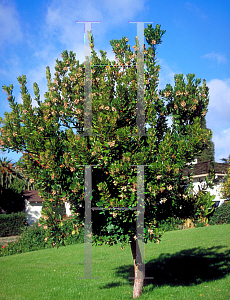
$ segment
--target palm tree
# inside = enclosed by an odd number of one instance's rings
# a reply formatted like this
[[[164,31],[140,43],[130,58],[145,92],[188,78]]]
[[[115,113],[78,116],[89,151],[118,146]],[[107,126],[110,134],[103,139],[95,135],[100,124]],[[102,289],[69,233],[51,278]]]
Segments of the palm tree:
[[[11,184],[12,184],[13,180],[18,179],[24,183],[25,189],[33,189],[34,185],[29,178],[28,173],[27,175],[25,171],[21,165],[19,167],[18,161],[17,163],[13,163],[11,159],[4,158],[0,159],[0,189],[8,189]]]
[[[8,213],[15,211],[20,211],[23,207],[24,202],[22,199],[23,191],[27,189],[28,190],[35,190],[35,185],[32,179],[30,179],[28,175],[24,171],[23,165],[19,162],[15,163],[10,159],[4,158],[0,159],[0,193],[1,197],[0,202],[0,214],[2,210]]]
[[[0,187],[2,192],[2,189],[7,189],[12,182],[12,179],[15,178],[16,174],[14,169],[13,167],[15,163],[12,163],[12,160],[8,160],[7,158],[4,158],[0,159]]]
[[[15,168],[18,172],[23,178],[26,190],[36,190],[37,188],[36,179],[34,179],[30,178],[30,173],[26,165],[23,160],[23,157],[21,157],[17,162]]]
[[[220,159],[224,162],[222,163],[229,163],[230,165],[230,154],[228,158],[224,158]]]

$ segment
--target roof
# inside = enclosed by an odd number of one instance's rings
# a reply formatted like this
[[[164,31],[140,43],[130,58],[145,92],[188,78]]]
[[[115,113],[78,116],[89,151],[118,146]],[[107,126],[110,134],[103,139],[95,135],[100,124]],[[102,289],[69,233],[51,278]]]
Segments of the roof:
[[[212,167],[211,161],[205,161],[207,162],[203,162],[192,165],[194,169],[190,169],[189,167],[184,168],[182,171],[183,175],[186,176],[187,176],[192,173],[192,176],[208,176],[211,170],[211,165]],[[228,164],[224,163],[218,163],[214,162],[214,170],[216,175],[223,175],[223,176],[227,174],[227,170],[229,166]]]
[[[38,195],[38,191],[34,190],[28,191],[30,190],[25,190],[24,189],[23,194],[24,199],[28,200],[31,203],[42,203],[43,201],[43,199]]]
[[[192,173],[194,174],[192,176],[200,177],[198,176],[208,176],[211,169],[211,161],[205,161],[207,162],[197,163],[192,165],[194,169],[190,169],[189,167],[183,169],[182,172],[183,176],[187,176]],[[24,190],[23,193],[24,199],[28,200],[31,203],[42,203],[43,199],[38,195],[38,191],[34,191]],[[214,162],[214,168],[216,175],[223,175],[223,176],[227,174],[227,170],[229,166],[229,164],[223,163],[218,163]]]

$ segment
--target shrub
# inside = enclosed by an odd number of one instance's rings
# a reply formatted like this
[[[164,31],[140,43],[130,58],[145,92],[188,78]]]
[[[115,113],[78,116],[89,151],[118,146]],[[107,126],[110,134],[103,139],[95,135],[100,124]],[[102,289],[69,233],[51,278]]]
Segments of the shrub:
[[[195,223],[195,225],[194,223],[195,227],[199,228],[197,227],[203,227],[208,226],[207,223],[208,222],[203,222],[198,220],[198,221],[193,222]],[[207,218],[207,220],[208,220],[208,219]]]
[[[22,212],[24,208],[24,200],[22,197],[22,193],[19,193],[12,188],[13,189],[3,189],[2,192],[0,199],[0,212],[6,212],[7,214],[19,212]]]
[[[26,222],[26,214],[22,212],[17,212],[19,213],[4,214],[0,214],[0,236],[3,237],[18,235],[19,235],[25,230]]]
[[[55,206],[53,206],[52,210],[55,212],[56,216],[62,215],[61,216],[62,219],[66,214],[66,212],[65,203],[60,204]]]
[[[66,240],[66,245],[76,244],[83,243],[84,243],[84,227],[80,227],[80,228],[73,230],[72,230],[71,234],[69,234]]]
[[[6,245],[2,246],[0,256],[5,256],[14,254],[18,253],[22,253],[47,248],[52,246],[47,245],[44,240],[45,236],[45,230],[42,228],[37,225],[39,224],[32,224],[34,225],[28,227],[22,234],[20,238],[15,242],[11,242]]]
[[[199,220],[196,220],[187,218],[181,218],[177,217],[177,218],[172,217],[170,218],[165,219],[167,220],[162,220],[158,223],[158,227],[160,230],[167,231],[180,230],[190,228],[198,227],[202,227],[206,226],[206,222],[203,222]]]
[[[210,225],[221,224],[230,224],[230,202],[228,202],[221,205],[221,206],[216,209],[212,216],[213,217],[210,217],[209,223]]]
[[[1,245],[0,256],[6,256],[15,254],[22,253],[54,247],[51,243],[47,243],[45,240],[46,236],[46,230],[39,223],[35,223],[27,228],[22,234],[20,238],[15,242],[11,242],[6,245],[2,246]],[[81,227],[77,230],[73,230],[73,223],[71,218],[63,219],[63,224],[66,234],[65,245],[84,243],[84,228]]]
[[[165,220],[161,220],[158,224],[158,228],[161,230],[165,231],[169,231],[183,229],[184,227],[184,220],[179,218],[175,218],[171,217],[172,218],[168,218]]]

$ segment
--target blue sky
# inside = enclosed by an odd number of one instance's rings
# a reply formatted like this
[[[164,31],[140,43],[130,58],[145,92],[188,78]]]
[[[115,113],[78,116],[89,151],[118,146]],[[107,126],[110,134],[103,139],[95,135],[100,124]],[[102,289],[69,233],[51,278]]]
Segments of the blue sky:
[[[159,88],[163,88],[167,83],[174,84],[174,74],[194,73],[197,78],[206,79],[210,95],[209,110],[207,116],[207,127],[213,131],[213,141],[215,145],[215,160],[219,163],[221,158],[227,158],[230,153],[230,17],[230,0],[219,1],[213,0],[194,1],[164,0],[159,1],[151,0],[84,0],[42,0],[38,1],[34,0],[10,0],[0,2],[0,86],[13,84],[16,101],[21,104],[20,89],[16,78],[23,74],[27,76],[27,86],[33,98],[33,83],[37,81],[42,95],[47,91],[46,80],[46,66],[50,66],[51,74],[54,74],[55,59],[60,59],[61,53],[66,50],[75,52],[80,62],[84,62],[84,24],[80,23],[76,24],[75,21],[98,21],[102,23],[92,24],[92,31],[95,41],[95,48],[98,53],[100,49],[106,51],[109,58],[114,58],[109,41],[127,36],[131,47],[135,44],[135,37],[137,33],[137,24],[129,24],[129,21],[153,22],[153,26],[160,23],[162,29],[166,30],[162,43],[158,48],[158,59],[161,67]],[[4,119],[4,111],[10,111],[6,93],[0,92],[0,116]],[[17,161],[22,155],[12,152],[0,155]]]

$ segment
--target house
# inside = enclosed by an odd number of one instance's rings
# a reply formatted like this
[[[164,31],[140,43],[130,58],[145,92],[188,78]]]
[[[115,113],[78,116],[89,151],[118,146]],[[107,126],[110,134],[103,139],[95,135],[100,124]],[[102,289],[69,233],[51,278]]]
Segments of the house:
[[[210,174],[212,164],[211,161],[202,162],[198,164],[196,159],[192,164],[194,165],[193,170],[188,167],[183,169],[183,176],[189,176],[190,174],[193,179],[194,189],[195,192],[198,192],[199,186],[202,187],[206,184],[206,177]],[[27,221],[30,226],[33,223],[38,221],[41,216],[41,212],[43,199],[38,195],[38,191],[24,191],[23,195],[25,200],[25,211],[28,215],[28,219]],[[228,164],[222,163],[218,163],[214,163],[215,176],[214,185],[214,189],[207,188],[207,191],[210,191],[211,195],[215,195],[216,197],[214,201],[218,206],[222,204],[226,199],[221,199],[221,192],[220,194],[221,183],[223,182],[226,175],[227,174]],[[66,210],[66,214],[69,216],[71,213],[69,204],[65,202]]]
[[[39,221],[39,219],[41,216],[42,205],[43,199],[38,195],[38,191],[32,191],[27,190],[23,191],[23,197],[25,202],[25,206],[24,211],[27,215],[27,223],[30,225],[34,223]],[[68,203],[65,203],[66,210],[66,214],[67,216],[71,215],[70,206]]]
[[[209,161],[198,163],[196,159],[192,164],[194,165],[192,170],[188,167],[184,169],[183,170],[183,174],[184,176],[188,176],[190,175],[193,180],[194,189],[195,193],[199,191],[199,187],[201,188],[206,186],[206,177],[209,176],[209,175],[213,165],[214,169],[215,175],[214,185],[214,189],[208,188],[207,187],[207,191],[210,191],[210,194],[216,196],[214,200],[213,201],[217,204],[219,204],[217,206],[221,205],[226,199],[220,199],[222,198],[221,191],[221,185],[224,181],[226,174],[227,174],[228,164],[224,163],[218,163]]]

